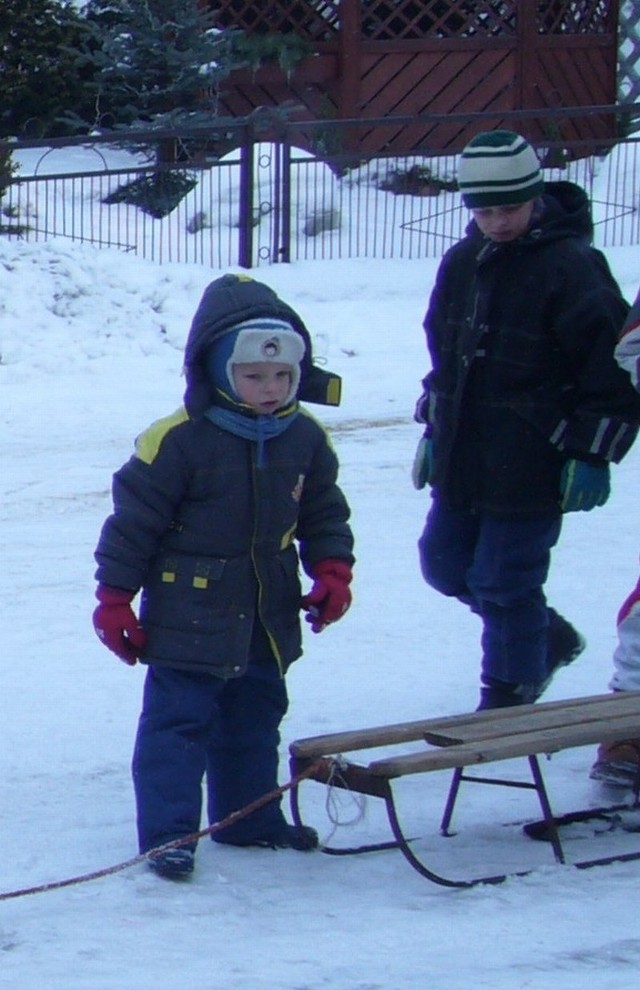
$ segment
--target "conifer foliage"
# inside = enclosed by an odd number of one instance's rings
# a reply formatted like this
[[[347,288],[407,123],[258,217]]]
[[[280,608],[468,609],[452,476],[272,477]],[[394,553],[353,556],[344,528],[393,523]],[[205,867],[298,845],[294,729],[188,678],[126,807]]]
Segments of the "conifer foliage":
[[[215,93],[218,82],[230,72],[231,64],[227,33],[212,28],[211,15],[197,0],[90,0],[85,9],[86,22],[91,32],[91,57],[96,68],[96,105],[99,125],[105,117],[108,123],[119,125],[151,123],[164,126],[187,122],[204,123],[215,110]]]
[[[23,136],[60,135],[69,132],[62,119],[69,108],[82,113],[83,90],[86,80],[82,67],[77,60],[77,49],[81,43],[82,19],[80,11],[67,0],[2,0],[0,18],[0,65],[2,69],[0,93],[0,136]]]

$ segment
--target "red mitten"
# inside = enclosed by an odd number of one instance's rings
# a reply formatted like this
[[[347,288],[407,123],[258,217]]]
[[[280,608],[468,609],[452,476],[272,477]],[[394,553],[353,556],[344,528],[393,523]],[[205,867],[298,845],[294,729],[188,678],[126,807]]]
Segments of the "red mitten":
[[[313,633],[319,633],[329,624],[341,618],[350,606],[352,598],[349,585],[352,579],[352,569],[345,561],[328,559],[319,562],[311,569],[314,583],[310,592],[301,599],[302,608],[307,609],[306,621],[310,623]]]
[[[146,643],[146,635],[130,605],[136,593],[99,584],[96,590],[96,596],[100,603],[93,613],[93,625],[98,636],[106,646],[128,665],[135,665]]]

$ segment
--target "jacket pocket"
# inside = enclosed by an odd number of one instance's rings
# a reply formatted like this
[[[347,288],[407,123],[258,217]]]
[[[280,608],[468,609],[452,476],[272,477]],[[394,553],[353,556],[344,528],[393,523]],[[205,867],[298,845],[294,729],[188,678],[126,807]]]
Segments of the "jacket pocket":
[[[251,576],[249,558],[235,558],[231,559],[166,555],[156,561],[143,590],[141,605],[141,618],[143,622],[159,626],[195,631],[211,631],[235,618],[243,617],[254,609],[255,583]]]
[[[152,662],[160,661],[194,669],[206,669],[223,677],[238,676],[246,665],[255,612],[255,584],[248,572],[249,564],[246,558],[229,559],[165,555],[156,561],[142,592],[140,617],[149,638],[144,656]]]

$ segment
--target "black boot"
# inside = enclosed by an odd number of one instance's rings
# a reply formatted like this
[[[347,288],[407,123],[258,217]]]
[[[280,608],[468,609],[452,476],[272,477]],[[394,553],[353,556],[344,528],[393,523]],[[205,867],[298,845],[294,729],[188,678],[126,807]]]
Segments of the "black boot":
[[[586,649],[586,640],[566,619],[549,606],[547,610],[549,619],[546,664],[546,675],[540,686],[535,701],[547,689],[557,671],[573,662]]]
[[[318,848],[319,840],[318,833],[312,827],[304,825],[299,826],[284,823],[277,829],[268,834],[235,840],[231,839],[220,838],[215,834],[211,837],[218,843],[243,847],[256,847],[274,849],[284,849],[289,848],[299,851],[311,851]]]
[[[486,677],[480,693],[480,700],[477,711],[518,706],[534,701],[536,695],[535,686],[513,684]]]

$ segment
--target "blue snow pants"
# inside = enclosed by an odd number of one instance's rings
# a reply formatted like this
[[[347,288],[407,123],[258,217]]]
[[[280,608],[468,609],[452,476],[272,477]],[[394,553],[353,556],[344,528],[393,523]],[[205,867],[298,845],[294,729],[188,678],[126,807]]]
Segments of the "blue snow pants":
[[[419,541],[420,564],[425,581],[444,595],[457,597],[481,617],[483,623],[481,680],[486,684],[494,680],[515,685],[537,685],[546,678],[547,633],[549,620],[543,588],[550,567],[550,552],[560,536],[562,518],[559,513],[520,518],[503,518],[447,508],[434,499]]]
[[[139,848],[143,852],[201,829],[202,783],[206,773],[207,808],[209,823],[217,822],[277,787],[279,727],[288,707],[286,686],[273,657],[252,663],[244,676],[226,681],[215,676],[150,665],[145,681],[142,712],[140,716],[132,765],[136,801]],[[285,821],[278,798],[216,834],[214,838],[242,841],[278,834]]]

